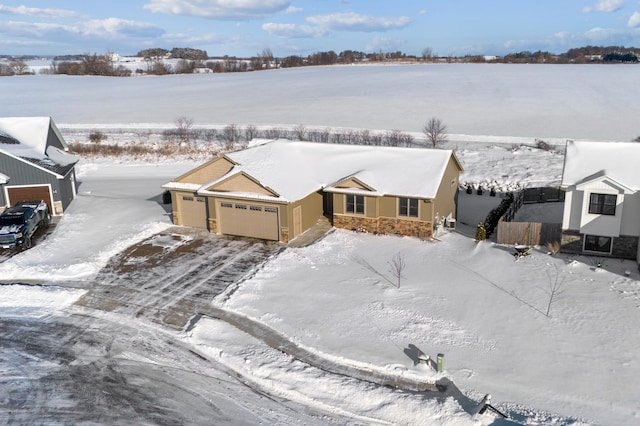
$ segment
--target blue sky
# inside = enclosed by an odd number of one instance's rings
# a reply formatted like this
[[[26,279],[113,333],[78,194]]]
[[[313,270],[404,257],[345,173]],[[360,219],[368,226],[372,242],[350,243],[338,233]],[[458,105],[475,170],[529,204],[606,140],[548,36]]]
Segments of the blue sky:
[[[427,47],[440,56],[473,54],[500,55],[511,52],[545,50],[556,53],[587,45],[619,45],[640,47],[640,0],[273,0],[34,0],[0,1],[0,54],[18,55],[27,54],[44,55],[115,52],[125,56],[150,47],[191,47],[206,50],[210,56],[232,55],[246,57],[270,49],[275,56],[301,55],[332,50],[338,53],[348,49],[367,52],[396,51],[418,55]]]

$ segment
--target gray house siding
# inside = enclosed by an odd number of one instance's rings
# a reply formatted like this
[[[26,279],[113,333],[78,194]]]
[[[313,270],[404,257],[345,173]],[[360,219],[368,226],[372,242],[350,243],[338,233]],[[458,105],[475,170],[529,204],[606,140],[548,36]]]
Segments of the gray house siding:
[[[56,195],[54,192],[54,201],[61,201],[63,210],[66,210],[70,203],[75,198],[76,192],[76,187],[75,189],[76,182],[75,173],[75,169],[71,169],[63,179],[58,181],[59,187],[59,200],[56,199]]]
[[[67,146],[63,144],[64,139],[59,131],[53,122],[53,120],[51,120],[49,127],[47,138],[47,146],[53,146],[62,150],[66,150]]]
[[[18,186],[23,185],[40,185],[47,184],[51,185],[51,189],[54,202],[59,201],[64,203],[61,197],[62,193],[60,181],[56,176],[49,172],[43,170],[28,163],[2,153],[0,153],[0,170],[4,174],[10,177],[9,183],[3,186],[3,192],[4,194],[4,187]],[[7,201],[3,194],[5,206]],[[68,204],[70,200],[65,201]]]

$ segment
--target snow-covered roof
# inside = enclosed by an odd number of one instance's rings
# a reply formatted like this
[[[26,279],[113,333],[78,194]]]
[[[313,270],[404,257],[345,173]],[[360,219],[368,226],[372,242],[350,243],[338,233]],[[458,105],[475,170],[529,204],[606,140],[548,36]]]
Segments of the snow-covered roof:
[[[364,193],[377,196],[392,195],[422,198],[435,198],[439,186],[448,163],[453,153],[449,150],[400,148],[327,144],[281,140],[272,141],[255,141],[246,149],[227,154],[228,158],[239,164],[222,178],[202,185],[199,192],[203,193],[218,181],[233,174],[244,172],[256,180],[264,187],[273,189],[279,194],[278,201],[296,201],[317,190]],[[333,185],[353,177],[364,184],[370,189],[365,190],[337,188]]]
[[[43,156],[45,154],[51,119],[50,117],[0,117],[0,131],[16,140],[20,144],[2,144],[1,148],[21,157],[30,157],[34,158]]]
[[[584,142],[568,141],[566,149],[565,160],[562,181],[562,186],[566,187],[579,184],[594,177],[608,176],[623,185],[636,191],[640,189],[640,173],[638,169],[638,161],[640,157],[640,143],[626,142]]]
[[[9,176],[3,175],[5,174],[0,173],[0,185],[8,183],[9,179],[10,179]]]
[[[66,148],[66,144],[55,125],[50,117],[0,117],[0,152],[18,158],[59,176],[64,176],[73,166],[78,161],[77,157],[56,146],[51,145],[51,140],[49,139],[50,131],[54,133],[61,147]]]

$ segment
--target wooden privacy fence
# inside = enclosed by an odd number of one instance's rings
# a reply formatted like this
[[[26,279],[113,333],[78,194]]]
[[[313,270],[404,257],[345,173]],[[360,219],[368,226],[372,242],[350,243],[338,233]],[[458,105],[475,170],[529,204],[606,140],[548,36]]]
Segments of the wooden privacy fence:
[[[558,223],[522,222],[507,222],[501,219],[498,224],[497,241],[498,244],[509,244],[507,245],[521,244],[533,246],[538,245],[546,245],[547,243],[560,242],[562,224]]]
[[[562,230],[562,223],[526,222],[512,222],[517,212],[523,204],[553,202],[563,202],[565,192],[556,188],[528,188],[514,193],[514,201],[510,207],[500,219],[498,223],[496,241],[499,244],[505,244],[509,245],[520,244],[533,246],[538,245],[546,245],[547,243],[560,242]]]

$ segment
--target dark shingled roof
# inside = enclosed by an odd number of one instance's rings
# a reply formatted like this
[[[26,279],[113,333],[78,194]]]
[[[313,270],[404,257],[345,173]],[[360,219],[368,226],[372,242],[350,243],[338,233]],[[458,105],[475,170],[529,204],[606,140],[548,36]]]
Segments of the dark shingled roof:
[[[6,133],[0,131],[0,144],[8,144],[12,145],[19,144],[21,143],[15,138],[11,136]]]
[[[54,173],[64,176],[71,170],[75,167],[75,162],[66,166],[60,165],[49,159],[42,159],[23,157],[19,157],[33,164],[41,167]]]

